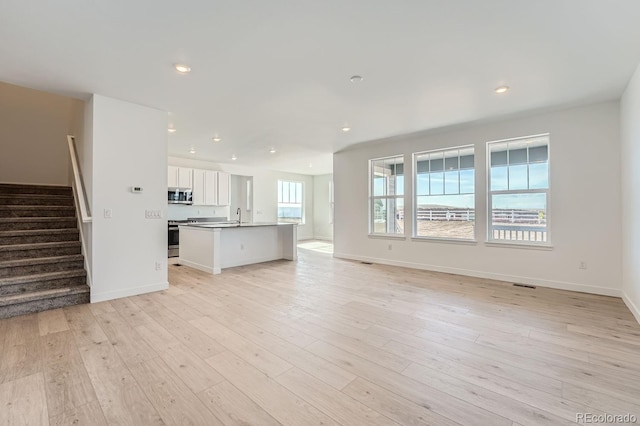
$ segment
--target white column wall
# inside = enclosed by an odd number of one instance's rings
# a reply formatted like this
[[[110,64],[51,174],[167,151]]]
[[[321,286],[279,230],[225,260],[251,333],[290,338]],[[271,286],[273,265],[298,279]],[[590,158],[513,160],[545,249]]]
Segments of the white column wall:
[[[93,214],[92,202],[93,186],[93,95],[88,101],[84,103],[83,122],[81,127],[81,132],[75,133],[75,144],[81,173],[89,208],[89,214]],[[85,260],[89,267],[87,273],[91,275],[86,283],[92,286],[93,271],[92,264],[93,260],[92,251],[93,246],[92,239],[92,223],[81,223]],[[71,175],[74,172],[70,171]]]
[[[621,125],[622,159],[621,175],[622,191],[622,207],[621,211],[623,231],[622,246],[622,253],[623,297],[626,303],[640,323],[640,222],[637,214],[640,210],[640,65],[636,70],[621,100]]]
[[[167,113],[154,109],[94,94],[92,101],[92,211],[93,215],[92,232],[92,255],[93,273],[91,298],[93,302],[144,293],[168,288],[167,273],[167,203],[166,199],[167,165]],[[160,210],[163,219],[145,219],[145,210]],[[129,190],[133,186],[143,187],[143,193],[133,193]],[[106,209],[111,209],[112,219],[105,218]]]
[[[329,189],[331,183],[333,179],[333,174],[328,174],[324,175],[314,175],[314,231],[316,239],[326,240],[330,241],[333,240],[333,219]]]
[[[619,102],[608,102],[584,107],[466,126],[418,135],[410,135],[363,145],[334,154],[335,210],[335,256],[551,287],[617,296],[621,296],[621,252],[622,230],[619,213],[621,202],[620,179]],[[407,218],[412,208],[411,191],[411,153],[419,151],[457,146],[475,144],[476,176],[477,244],[470,244],[411,241],[411,221],[407,220],[407,238],[400,240],[372,238],[368,237],[368,159],[404,154],[406,163],[405,202]],[[552,250],[486,246],[486,142],[496,140],[539,134],[550,132],[551,180],[551,200],[550,205]],[[588,270],[579,269],[579,261],[586,262]]]

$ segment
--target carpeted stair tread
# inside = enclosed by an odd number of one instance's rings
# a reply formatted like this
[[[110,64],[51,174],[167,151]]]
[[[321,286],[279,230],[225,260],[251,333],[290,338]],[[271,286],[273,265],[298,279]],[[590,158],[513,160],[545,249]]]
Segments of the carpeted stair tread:
[[[42,210],[49,211],[54,210],[71,211],[75,211],[75,206],[68,206],[46,205],[0,205],[0,210]]]
[[[78,241],[63,241],[61,242],[54,242],[36,243],[20,244],[0,245],[0,252],[12,251],[35,250],[49,248],[76,247],[81,247],[81,243]]]
[[[26,273],[11,277],[6,277],[0,278],[0,296],[5,296],[30,293],[36,291],[65,288],[87,284],[87,276],[81,263],[56,271],[27,271]],[[0,311],[0,318],[2,313]]]
[[[54,206],[52,205],[65,206],[73,206],[74,197],[70,195],[54,194],[53,195],[47,194],[0,194],[0,205],[12,205],[16,206],[31,205],[47,205]]]
[[[28,185],[18,184],[0,183],[0,194],[16,194],[20,195],[29,194],[51,194],[72,195],[72,188],[67,186],[47,185]]]
[[[0,231],[0,237],[8,236],[19,236],[42,235],[46,234],[69,233],[74,233],[78,232],[78,229],[68,228],[46,228],[44,229],[34,229],[18,230],[14,230]]]
[[[77,228],[48,228],[46,229],[36,229],[20,230],[0,231],[0,242],[2,242],[2,239],[6,237],[33,236],[44,235],[49,235],[65,233],[73,234],[79,232]]]
[[[17,245],[41,243],[46,243],[79,241],[79,230],[76,228],[53,228],[49,229],[20,229],[0,230],[0,245]]]
[[[69,200],[73,200],[73,194],[7,194],[0,192],[0,198],[9,200],[22,199],[28,199],[41,200],[39,199],[54,200],[60,199]]]
[[[40,217],[33,216],[28,217],[10,217],[12,218],[4,217],[0,217],[0,223],[7,222],[21,223],[40,222],[64,222],[72,220],[75,220],[75,218],[66,216],[57,216],[59,217],[51,216],[38,216]]]
[[[56,216],[46,217],[37,217],[0,217],[0,231],[36,230],[49,229],[77,229],[78,224],[76,216],[54,217]]]
[[[72,261],[83,261],[84,259],[83,254],[73,254],[75,255],[54,256],[50,257],[32,258],[9,260],[4,261],[0,261],[0,268],[34,265],[53,263]]]
[[[76,286],[58,289],[43,290],[20,294],[4,296],[0,296],[0,307],[48,299],[65,296],[78,294],[89,293],[90,289],[87,285],[81,285],[80,286]]]
[[[0,183],[0,197],[15,198],[65,198],[69,199],[70,198],[74,198],[72,192],[67,193],[63,194],[49,193],[25,193],[11,194],[2,192],[2,186]]]
[[[4,286],[27,283],[37,281],[48,281],[63,278],[68,278],[81,277],[86,275],[86,271],[83,269],[75,269],[73,270],[63,271],[25,275],[13,277],[0,278],[0,287]]]
[[[9,218],[40,217],[75,217],[76,213],[74,206],[44,205],[0,205],[0,217]]]

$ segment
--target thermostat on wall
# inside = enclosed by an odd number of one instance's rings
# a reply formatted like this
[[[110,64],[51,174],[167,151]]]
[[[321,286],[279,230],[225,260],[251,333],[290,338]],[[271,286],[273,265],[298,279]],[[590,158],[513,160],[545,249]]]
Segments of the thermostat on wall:
[[[141,193],[143,192],[143,188],[138,186],[135,186],[131,187],[131,192],[134,193]]]

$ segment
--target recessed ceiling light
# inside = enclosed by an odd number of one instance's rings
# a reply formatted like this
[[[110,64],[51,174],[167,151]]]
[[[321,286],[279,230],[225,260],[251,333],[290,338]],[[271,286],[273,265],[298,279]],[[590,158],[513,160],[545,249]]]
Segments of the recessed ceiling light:
[[[234,154],[233,156],[232,154],[231,160],[235,160],[233,161],[237,160],[237,156]]]
[[[175,133],[177,129],[173,128],[168,128],[168,132],[171,133]]]
[[[500,94],[506,93],[510,89],[509,86],[500,86],[495,89],[495,93]]]
[[[190,154],[195,154],[196,152],[195,148],[192,147],[189,151]]]
[[[311,164],[310,162],[308,165],[309,168],[312,168],[313,166],[312,162]]]
[[[344,126],[340,129],[344,132],[349,132],[351,129],[352,128],[348,126]]]
[[[213,142],[220,142],[221,140],[222,139],[218,136],[215,136],[212,138]]]
[[[353,83],[355,83],[363,81],[363,77],[359,75],[352,75],[354,76],[350,77],[350,81]]]
[[[273,154],[277,152],[276,151],[275,148],[271,148],[269,151],[269,153]]]
[[[188,66],[184,64],[174,64],[174,68],[180,73],[181,73],[185,74],[190,72],[191,70],[192,69]]]

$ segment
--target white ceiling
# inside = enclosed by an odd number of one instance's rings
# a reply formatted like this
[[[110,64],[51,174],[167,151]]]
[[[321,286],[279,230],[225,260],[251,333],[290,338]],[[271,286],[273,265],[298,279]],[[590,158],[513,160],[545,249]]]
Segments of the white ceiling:
[[[228,163],[232,154],[238,155],[237,163],[306,174],[331,173],[331,153],[356,143],[514,113],[619,98],[640,59],[640,1],[634,0],[404,0],[246,0],[242,1],[94,0],[63,0],[49,1],[1,0],[0,5],[0,81],[82,98],[95,93],[170,111],[169,120],[178,130],[169,136],[169,155]],[[189,75],[178,75],[171,64],[184,62],[193,68]],[[512,87],[506,95],[498,96],[492,90],[503,83]],[[348,80],[354,73],[365,77],[358,85]],[[354,129],[347,134],[339,129],[345,124]],[[211,136],[220,134],[222,142],[212,143]],[[194,156],[188,152],[192,146],[198,151]],[[267,153],[272,146],[278,153]]]

